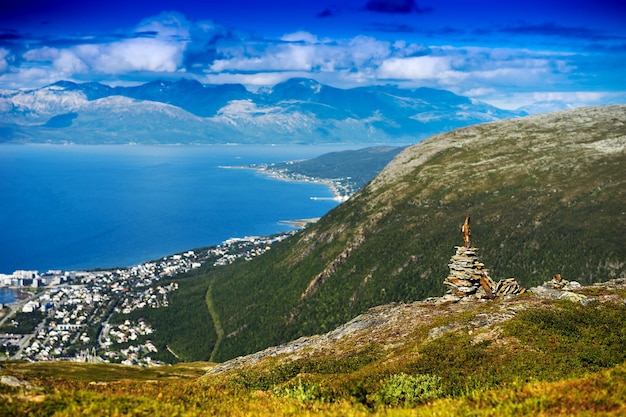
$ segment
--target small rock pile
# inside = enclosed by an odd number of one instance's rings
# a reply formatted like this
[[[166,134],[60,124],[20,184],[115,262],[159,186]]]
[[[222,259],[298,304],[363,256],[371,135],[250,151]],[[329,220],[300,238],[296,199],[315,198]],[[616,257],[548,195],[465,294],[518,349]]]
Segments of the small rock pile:
[[[579,302],[585,306],[591,299],[583,294],[572,292],[582,288],[582,285],[576,281],[570,281],[563,279],[560,274],[555,274],[551,281],[544,282],[543,285],[531,288],[530,291],[536,296],[542,298],[560,300],[568,300],[574,302]]]
[[[488,274],[488,270],[478,257],[477,254],[478,249],[474,247],[456,246],[456,253],[452,256],[448,265],[450,270],[450,274],[443,282],[449,287],[448,294],[456,299],[490,299],[523,293],[526,290],[518,284],[516,280],[512,278],[501,280],[496,283]]]

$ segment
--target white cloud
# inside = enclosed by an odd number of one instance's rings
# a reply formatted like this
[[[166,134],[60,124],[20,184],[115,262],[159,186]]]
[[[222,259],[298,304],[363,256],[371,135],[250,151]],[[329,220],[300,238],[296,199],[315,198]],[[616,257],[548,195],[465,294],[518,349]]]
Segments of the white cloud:
[[[224,72],[217,74],[207,74],[202,77],[201,81],[208,84],[237,84],[237,83],[245,85],[252,89],[270,85],[274,85],[290,78],[299,77],[305,77],[307,73],[299,72],[270,72],[248,73],[232,73]]]
[[[537,92],[531,93],[532,99],[534,101],[555,101],[578,102],[586,103],[593,102],[600,102],[610,96],[610,93],[604,92],[573,91],[575,92]]]
[[[71,49],[61,49],[46,47],[42,48],[34,49],[23,54],[23,58],[28,61],[45,63],[47,65],[51,65],[48,70],[55,74],[57,76],[63,78],[74,75],[75,74],[86,73],[89,69],[83,60]]]
[[[344,47],[350,58],[352,63],[356,68],[360,68],[366,65],[378,65],[381,61],[389,56],[391,52],[391,47],[389,42],[381,41],[371,37],[363,36],[358,36],[350,40]]]
[[[228,80],[254,86],[271,85],[293,76],[310,77],[327,84],[346,88],[364,85],[393,82],[403,87],[413,88],[423,86],[445,89],[483,99],[492,97],[497,93],[520,91],[539,86],[552,86],[566,83],[568,73],[576,69],[564,54],[557,53],[552,56],[544,51],[535,52],[524,49],[473,47],[427,46],[402,41],[388,42],[365,36],[358,36],[348,40],[322,41],[307,32],[300,32],[282,37],[299,43],[267,43],[250,40],[239,44],[222,46],[219,50],[223,57],[213,62],[208,71],[213,82]]]
[[[137,38],[104,44],[84,44],[65,49],[45,48],[30,50],[23,55],[24,59],[31,61],[51,63],[54,69],[67,76],[92,72],[99,74],[119,74],[136,71],[173,72],[179,68],[182,62],[184,47],[177,42],[172,42],[149,38]]]
[[[300,31],[292,33],[281,36],[281,40],[289,42],[304,42],[313,44],[318,42],[317,36],[305,31]]]
[[[194,25],[192,25],[190,29],[192,32],[208,34],[213,35],[219,33],[224,33],[225,29],[220,25],[216,23],[211,20],[204,21],[199,21]]]
[[[378,69],[377,73],[380,78],[385,79],[416,80],[427,79],[435,79],[440,77],[451,71],[450,58],[446,57],[420,56],[421,57],[397,58],[391,58],[383,61]]]
[[[268,71],[311,70],[315,62],[315,50],[311,45],[291,44],[287,44],[274,47],[259,56],[247,57],[242,55],[227,59],[216,60],[209,69],[214,72],[233,71]]]
[[[216,60],[211,65],[210,70],[217,73],[225,71],[234,72],[265,71],[294,71],[333,72],[348,69],[353,70],[368,66],[376,65],[390,54],[390,43],[363,36],[346,41],[327,42],[319,40],[305,31],[283,36],[282,40],[287,40],[291,43],[277,43],[263,44],[256,41],[247,41],[242,44],[221,46],[218,50],[224,58]]]
[[[485,87],[477,87],[479,88],[475,88],[463,91],[462,94],[469,97],[480,97],[492,95],[497,92],[497,90],[493,88]]]
[[[232,71],[237,72],[260,71],[309,71],[321,68],[335,69],[333,58],[332,46],[306,43],[280,43],[254,49],[255,44],[242,48],[238,46],[218,49],[226,58],[215,60],[210,67],[211,71],[215,72]]]
[[[488,82],[499,84],[509,84],[513,83],[518,86],[531,84],[535,82],[538,76],[548,76],[546,68],[524,68],[504,67],[490,70],[471,71],[470,76],[477,80],[481,79]]]
[[[28,51],[23,54],[23,58],[29,61],[52,62],[59,54],[59,49],[55,48],[47,47],[40,48],[34,49]]]
[[[175,72],[181,68],[189,30],[189,23],[178,14],[166,13],[153,18],[144,20],[137,28],[137,32],[148,32],[150,36],[125,39],[120,41],[105,43],[87,43],[62,49],[46,47],[29,50],[22,55],[26,61],[46,63],[52,66],[47,68],[61,78],[70,78],[74,75],[91,73],[100,74],[116,75],[131,72]]]
[[[487,91],[514,92],[544,86],[543,88],[566,85],[569,74],[576,70],[575,65],[562,54],[549,55],[543,51],[535,52],[524,49],[520,50],[477,47],[430,46],[422,49],[430,55],[415,57],[398,57],[399,51],[394,52],[394,56],[382,63],[377,72],[378,78],[394,80],[400,84],[408,87],[425,86],[447,89],[463,95],[468,91],[482,91],[485,96]]]
[[[53,64],[56,69],[61,73],[70,75],[75,74],[84,73],[88,71],[87,65],[78,57],[70,51],[62,50],[54,60]]]
[[[91,70],[99,73],[110,74],[119,74],[136,71],[169,72],[174,72],[179,68],[182,62],[184,46],[177,42],[164,41],[150,38],[136,38],[108,44],[93,44],[81,45],[72,49],[73,53],[81,60],[86,63]]]
[[[160,72],[174,72],[181,68],[184,52],[189,40],[190,29],[191,25],[182,14],[165,12],[157,16],[145,19],[135,28],[137,32],[149,33],[150,37],[141,37],[103,44],[88,44],[75,47],[73,51],[79,59],[85,62],[92,71],[108,74],[118,74],[137,71]]]
[[[496,90],[491,94],[479,99],[500,108],[513,110],[528,105],[539,103],[565,103],[572,107],[576,107],[609,104],[617,102],[624,103],[624,97],[615,92],[601,91],[603,92],[591,91],[551,91],[529,92],[513,92],[509,93]]]
[[[27,87],[39,87],[50,84],[51,84],[64,78],[56,71],[40,67],[30,68],[26,67],[15,71],[10,71],[0,75],[0,84],[3,88],[20,89]]]
[[[272,85],[291,77],[312,77],[321,82],[339,87],[351,87],[392,81],[403,87],[426,86],[445,89],[483,99],[494,96],[496,91],[501,93],[562,83],[575,68],[565,55],[506,48],[426,46],[404,41],[387,42],[366,35],[340,40],[321,39],[307,31],[285,34],[278,43],[249,37],[222,37],[226,33],[222,27],[211,22],[204,22],[191,28],[186,20],[168,15],[163,15],[143,22],[136,29],[145,32],[145,36],[100,44],[85,44],[65,49],[47,48],[34,49],[24,54],[24,59],[40,63],[60,78],[71,79],[72,75],[85,74],[119,75],[135,72],[171,73],[185,71],[185,53],[192,50],[194,54],[205,54],[207,41],[218,40],[210,45],[218,59],[209,58],[191,63],[190,74],[197,73],[203,82],[214,83],[237,82],[254,88],[263,85]]]

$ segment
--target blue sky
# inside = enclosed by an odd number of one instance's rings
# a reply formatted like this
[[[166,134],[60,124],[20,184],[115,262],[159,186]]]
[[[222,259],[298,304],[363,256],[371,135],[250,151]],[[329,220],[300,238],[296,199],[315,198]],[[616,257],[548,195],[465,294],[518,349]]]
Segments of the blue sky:
[[[194,78],[205,84],[241,83],[252,89],[272,85],[292,77],[307,77],[341,88],[387,83],[410,89],[423,86],[449,90],[508,109],[539,101],[560,100],[576,105],[626,102],[626,1],[529,0],[525,1],[389,0],[248,1],[155,0],[148,2],[112,0],[21,0],[0,4],[0,89],[37,88],[60,80],[97,81],[112,85],[131,85],[158,79]]]

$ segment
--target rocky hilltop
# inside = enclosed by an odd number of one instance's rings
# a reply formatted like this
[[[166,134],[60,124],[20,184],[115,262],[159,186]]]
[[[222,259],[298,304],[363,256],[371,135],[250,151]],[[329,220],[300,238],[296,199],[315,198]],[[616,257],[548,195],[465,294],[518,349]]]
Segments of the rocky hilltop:
[[[208,376],[252,366],[262,366],[264,362],[276,365],[271,358],[278,358],[281,365],[306,359],[328,356],[340,356],[344,353],[365,350],[374,346],[392,357],[409,346],[415,350],[416,346],[429,344],[445,335],[457,337],[469,338],[470,344],[484,343],[500,349],[500,355],[515,355],[510,349],[518,349],[520,340],[509,340],[503,332],[506,323],[522,312],[535,312],[547,309],[561,309],[555,300],[565,300],[572,304],[565,308],[576,309],[591,303],[597,306],[607,305],[620,311],[619,315],[626,319],[626,279],[621,278],[584,287],[578,283],[553,279],[531,289],[522,296],[511,295],[500,297],[499,302],[466,298],[461,301],[447,297],[431,297],[425,300],[408,303],[392,303],[371,308],[348,322],[327,333],[301,338],[285,344],[268,348],[252,354],[235,358],[215,366],[207,371]],[[619,358],[615,358],[616,363],[620,362]]]
[[[597,306],[608,303],[626,315],[626,278],[615,279],[585,287],[576,281],[567,280],[557,273],[548,281],[527,291],[512,278],[494,282],[489,276],[487,270],[476,254],[478,249],[470,246],[469,215],[462,227],[464,245],[456,247],[449,264],[450,275],[443,281],[449,288],[445,295],[411,303],[395,303],[373,307],[348,322],[325,334],[303,337],[291,342],[227,361],[209,369],[207,376],[251,366],[260,366],[270,358],[280,358],[280,365],[318,356],[337,356],[348,347],[355,352],[373,347],[387,351],[401,351],[405,345],[423,345],[450,333],[463,334],[471,337],[470,344],[486,342],[495,343],[503,351],[509,342],[503,338],[503,324],[516,316],[517,312],[558,308],[552,301],[563,300],[585,306],[592,302]],[[421,333],[417,340],[410,335]],[[447,319],[448,323],[441,325],[442,320]]]

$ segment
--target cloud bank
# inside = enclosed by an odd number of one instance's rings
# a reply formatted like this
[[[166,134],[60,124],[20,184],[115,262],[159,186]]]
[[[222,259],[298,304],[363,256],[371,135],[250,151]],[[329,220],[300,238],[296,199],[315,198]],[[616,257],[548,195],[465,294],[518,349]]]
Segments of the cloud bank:
[[[408,88],[429,87],[449,90],[511,108],[537,97],[576,97],[599,103],[615,89],[614,65],[626,62],[626,48],[619,48],[626,40],[600,31],[553,24],[519,24],[466,29],[442,28],[436,31],[407,26],[391,36],[384,30],[366,35],[327,37],[305,30],[285,33],[278,37],[270,37],[225,27],[213,21],[192,21],[177,12],[165,12],[143,20],[126,32],[68,38],[31,38],[11,31],[0,37],[0,88],[34,88],[60,80],[97,81],[112,84],[145,82],[153,79],[191,77],[207,84],[241,83],[251,88],[272,85],[292,77],[308,77],[341,88],[375,84],[393,84]],[[382,14],[424,13],[414,0],[370,0],[364,4],[367,11]],[[541,37],[543,43],[530,47],[485,42],[497,37]],[[334,18],[332,12],[326,9],[323,20]],[[545,38],[558,39],[548,45]]]

